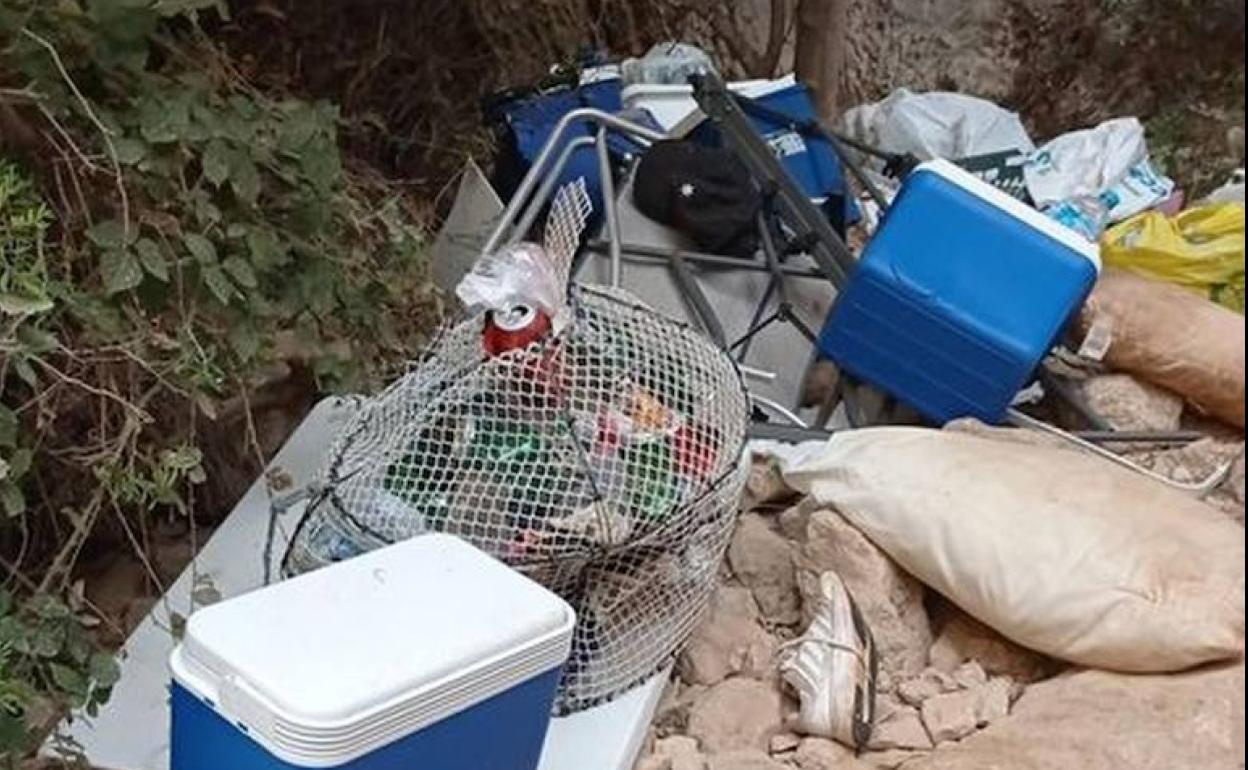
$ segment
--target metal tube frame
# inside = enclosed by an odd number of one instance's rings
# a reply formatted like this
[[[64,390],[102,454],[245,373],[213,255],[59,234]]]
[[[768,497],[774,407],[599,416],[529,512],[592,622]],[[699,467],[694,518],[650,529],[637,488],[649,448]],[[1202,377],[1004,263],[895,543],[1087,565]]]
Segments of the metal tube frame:
[[[498,223],[482,247],[482,254],[491,254],[507,242],[527,205],[536,205],[540,208],[542,200],[529,201],[548,172],[547,167],[558,146],[573,125],[586,124],[596,125],[600,129],[595,139],[601,146],[606,144],[606,129],[615,130],[644,145],[667,138],[666,134],[593,108],[580,108],[569,112],[561,118],[506,207]],[[611,217],[614,210],[615,200],[606,200],[603,207]],[[603,189],[605,194],[611,182],[607,174]],[[600,154],[606,150],[600,149]]]

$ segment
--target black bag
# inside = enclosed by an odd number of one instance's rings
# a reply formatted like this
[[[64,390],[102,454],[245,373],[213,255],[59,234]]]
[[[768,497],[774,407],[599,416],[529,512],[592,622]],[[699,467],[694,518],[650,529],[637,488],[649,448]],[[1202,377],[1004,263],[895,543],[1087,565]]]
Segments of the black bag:
[[[756,218],[762,204],[761,194],[745,166],[727,149],[708,147],[688,141],[658,141],[644,152],[638,164],[633,187],[633,201],[640,212],[658,222],[675,228],[689,236],[701,250],[717,254],[749,258],[755,253],[758,243]]]

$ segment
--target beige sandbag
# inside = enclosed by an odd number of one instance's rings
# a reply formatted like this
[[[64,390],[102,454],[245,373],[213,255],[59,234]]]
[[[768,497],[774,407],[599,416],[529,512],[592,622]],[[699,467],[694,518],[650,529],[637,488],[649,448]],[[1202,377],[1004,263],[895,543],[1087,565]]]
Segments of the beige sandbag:
[[[1060,449],[998,441],[961,433],[897,427],[854,430],[832,437],[822,452],[786,470],[786,481],[820,503],[832,506],[909,572],[1012,641],[1051,656],[1087,666],[1133,672],[1173,671],[1242,654],[1244,641],[1244,529],[1203,504],[1103,460]]]
[[[1245,428],[1245,318],[1186,289],[1119,270],[1106,269],[1085,305],[1078,324],[1085,348],[1104,347],[1104,362],[1114,369],[1127,372],[1179,394],[1199,410],[1240,428]]]

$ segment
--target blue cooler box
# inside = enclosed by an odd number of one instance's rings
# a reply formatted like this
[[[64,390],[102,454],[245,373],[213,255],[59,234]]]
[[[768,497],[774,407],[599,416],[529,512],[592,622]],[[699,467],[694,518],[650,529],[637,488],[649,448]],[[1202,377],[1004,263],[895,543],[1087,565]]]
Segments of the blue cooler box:
[[[938,423],[967,416],[998,423],[1093,287],[1101,266],[1096,245],[950,163],[938,160],[923,164],[910,175],[863,254],[857,270],[835,304],[820,335],[819,349],[846,371],[878,387]]]
[[[562,665],[568,655],[575,618],[572,609],[554,594],[452,536],[426,535],[337,564],[199,611],[190,618],[183,641],[173,655],[171,770],[288,770],[331,767],[355,770],[535,770],[539,761]]]

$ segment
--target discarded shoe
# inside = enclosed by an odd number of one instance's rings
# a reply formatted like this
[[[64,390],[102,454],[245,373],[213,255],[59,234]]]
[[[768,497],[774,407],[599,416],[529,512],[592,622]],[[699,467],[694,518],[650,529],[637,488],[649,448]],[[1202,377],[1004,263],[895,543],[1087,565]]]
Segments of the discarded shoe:
[[[820,602],[810,626],[802,636],[782,646],[780,668],[783,678],[800,696],[800,711],[794,728],[802,733],[829,738],[855,748],[864,747],[869,740],[875,714],[875,684],[878,672],[878,657],[872,636],[853,599],[837,574],[829,571],[820,576]]]

